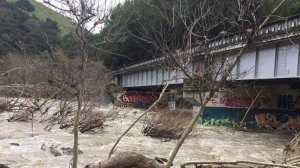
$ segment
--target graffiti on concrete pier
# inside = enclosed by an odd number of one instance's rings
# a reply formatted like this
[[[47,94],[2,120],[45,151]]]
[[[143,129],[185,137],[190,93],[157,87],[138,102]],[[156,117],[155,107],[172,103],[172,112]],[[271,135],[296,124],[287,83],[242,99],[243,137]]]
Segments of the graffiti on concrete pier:
[[[274,129],[280,128],[284,129],[285,128],[296,129],[300,128],[300,115],[290,115],[286,113],[273,113],[264,112],[256,114],[255,113],[255,118],[258,126],[260,127],[264,127]]]
[[[241,107],[239,108],[246,107],[250,107],[254,98],[246,97],[221,97],[219,101],[219,103],[227,107]],[[260,107],[262,103],[261,104],[260,100],[256,100],[258,101],[255,101],[252,107],[254,108],[258,108]]]
[[[117,106],[121,107],[125,107],[142,108],[148,108],[158,97],[156,93],[154,92],[149,92],[135,91],[131,91],[129,92],[125,92],[125,93],[121,95],[120,100],[121,98],[121,102],[119,102],[118,101]]]
[[[157,96],[152,92],[126,92],[126,93],[122,95],[121,99],[125,102],[131,103],[140,102],[152,102],[156,100],[157,98]]]

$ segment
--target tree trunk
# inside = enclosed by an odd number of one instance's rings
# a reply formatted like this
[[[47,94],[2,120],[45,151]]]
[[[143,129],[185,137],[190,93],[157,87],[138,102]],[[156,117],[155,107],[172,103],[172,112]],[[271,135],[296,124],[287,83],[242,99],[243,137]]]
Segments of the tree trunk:
[[[73,150],[74,148],[73,152],[74,150],[73,157],[73,161],[72,168],[77,168],[78,158],[78,136],[79,132],[78,134],[79,120],[80,116],[82,107],[82,98],[80,92],[77,98],[78,99],[77,110],[75,119],[74,128],[74,143]]]

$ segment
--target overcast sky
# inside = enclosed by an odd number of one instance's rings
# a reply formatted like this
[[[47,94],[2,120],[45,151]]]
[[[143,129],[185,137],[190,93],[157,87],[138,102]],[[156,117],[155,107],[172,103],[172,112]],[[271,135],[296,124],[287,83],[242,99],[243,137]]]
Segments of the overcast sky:
[[[106,5],[105,9],[106,7],[106,9],[115,7],[117,5],[120,3],[124,2],[126,0],[98,0],[99,4],[99,6],[104,6]],[[62,6],[56,1],[65,1],[63,0],[50,0],[50,2],[60,7]],[[95,30],[93,32],[95,33],[99,32],[100,28],[101,30],[101,25],[100,25],[98,26],[97,26]],[[92,22],[88,23],[87,28],[91,28],[93,25],[95,21],[90,21]],[[43,1],[44,0],[35,0],[37,1],[44,4]],[[51,7],[50,7],[50,8],[54,9]]]

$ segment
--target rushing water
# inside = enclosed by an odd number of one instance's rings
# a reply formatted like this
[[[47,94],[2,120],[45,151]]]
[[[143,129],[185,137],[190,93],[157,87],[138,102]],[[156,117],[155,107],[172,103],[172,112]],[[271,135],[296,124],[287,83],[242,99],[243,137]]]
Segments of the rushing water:
[[[197,125],[195,129],[187,139],[178,154],[174,163],[175,167],[179,167],[179,163],[186,161],[196,160],[201,161],[233,161],[237,160],[260,161],[280,161],[282,158],[282,152],[285,144],[291,140],[291,136],[284,134],[257,133],[239,132],[224,128],[214,128],[204,127]],[[33,133],[31,131],[31,123],[7,122],[10,113],[2,113],[0,116],[0,163],[9,165],[9,167],[36,168],[64,168],[68,167],[71,160],[71,156],[65,154],[55,157],[47,150],[41,150],[41,146],[44,144],[49,147],[53,144],[59,145],[58,150],[62,147],[72,147],[73,141],[73,135],[70,130],[61,130],[55,127],[50,131],[44,131],[45,124],[35,122]],[[106,158],[110,149],[118,136],[128,127],[141,112],[139,110],[127,109],[119,110],[119,114],[116,117],[105,122],[105,127],[101,133],[80,134],[79,145],[79,149],[83,151],[79,156],[79,164],[81,168],[88,163],[96,163]],[[116,152],[127,151],[134,151],[145,155],[149,157],[163,157],[167,158],[173,148],[176,144],[177,140],[173,140],[168,142],[163,142],[157,139],[143,136],[140,131],[143,123],[138,123],[119,144]]]

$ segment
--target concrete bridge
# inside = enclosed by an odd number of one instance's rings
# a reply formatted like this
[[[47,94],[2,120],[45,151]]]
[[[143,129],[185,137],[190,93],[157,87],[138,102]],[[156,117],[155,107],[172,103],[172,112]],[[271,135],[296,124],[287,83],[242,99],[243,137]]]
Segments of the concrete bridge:
[[[250,49],[246,51],[232,72],[232,79],[245,83],[252,83],[243,89],[234,87],[231,93],[224,91],[218,92],[208,105],[207,111],[203,114],[203,119],[206,120],[213,118],[221,119],[228,118],[238,121],[243,113],[244,109],[248,108],[256,94],[253,90],[265,90],[257,101],[255,109],[257,109],[248,119],[250,123],[255,121],[256,125],[266,125],[271,122],[270,127],[278,127],[285,123],[290,127],[295,127],[300,128],[300,56],[299,52],[300,44],[300,15],[291,17],[286,20],[279,21],[268,24],[262,30],[258,32],[258,36],[254,38],[255,43]],[[114,71],[116,84],[122,89],[121,102],[126,103],[132,103],[123,99],[126,94],[135,97],[135,101],[147,105],[146,100],[150,102],[155,99],[154,91],[160,87],[176,72],[159,64],[165,61],[165,57],[158,58],[134,64],[118,69]],[[229,51],[233,51],[226,57],[229,62],[233,59],[235,51],[242,47],[246,38],[242,35],[234,35],[210,42],[208,45],[212,51],[221,54]],[[177,90],[177,95],[170,99],[169,104],[176,106],[176,99],[181,98],[192,104],[196,110],[198,97],[192,89],[188,89],[184,74],[178,74],[176,79],[172,80],[170,88]],[[196,72],[205,66],[201,58],[201,47],[195,47],[193,51],[195,55],[192,63],[187,66],[190,73]]]
[[[300,38],[299,39],[300,31],[300,16],[298,17],[290,18],[289,20],[277,22],[264,27],[259,33],[254,47],[247,51],[232,72],[232,75],[236,77],[239,80],[277,79],[284,78],[299,78],[300,76],[299,46]],[[164,57],[154,59],[134,64],[114,71],[118,76],[119,83],[122,88],[152,86],[156,86],[160,85],[171,76],[174,72],[159,66],[158,63],[164,61]],[[243,45],[241,41],[245,39],[245,37],[241,35],[236,35],[234,36],[228,37],[221,40],[210,42],[209,47],[213,48],[217,52],[222,52],[239,49]],[[203,66],[200,59],[195,59],[193,63],[189,65],[189,70],[192,72],[196,71]],[[179,75],[171,84],[183,84],[184,75]],[[193,51],[200,53],[195,56],[201,56],[201,51]],[[228,57],[228,61],[232,59],[234,55]]]

